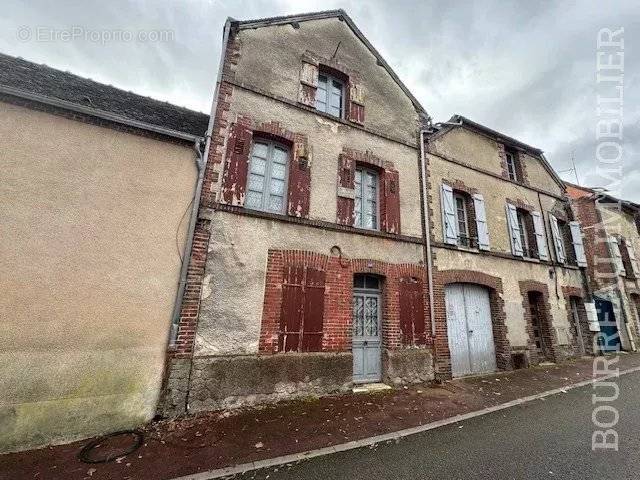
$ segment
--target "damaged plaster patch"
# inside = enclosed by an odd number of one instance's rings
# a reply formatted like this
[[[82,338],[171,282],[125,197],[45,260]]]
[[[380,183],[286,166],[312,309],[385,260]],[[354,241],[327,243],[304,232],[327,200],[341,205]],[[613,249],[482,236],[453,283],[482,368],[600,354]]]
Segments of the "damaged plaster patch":
[[[212,274],[206,274],[203,279],[202,285],[201,298],[201,299],[205,299],[209,297],[211,295],[212,291],[211,281],[212,279]]]
[[[317,122],[321,125],[328,126],[332,132],[332,133],[337,134],[339,129],[340,124],[326,120],[321,117],[316,117]]]

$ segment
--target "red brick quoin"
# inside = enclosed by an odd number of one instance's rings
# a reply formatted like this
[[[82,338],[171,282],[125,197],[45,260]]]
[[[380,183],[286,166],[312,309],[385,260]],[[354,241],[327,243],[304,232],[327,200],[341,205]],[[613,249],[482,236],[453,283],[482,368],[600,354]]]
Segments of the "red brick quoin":
[[[325,275],[321,351],[326,352],[342,352],[351,350],[353,278],[355,274],[362,273],[377,275],[382,279],[382,340],[384,349],[396,349],[408,345],[423,345],[431,343],[425,332],[429,332],[428,311],[428,297],[425,284],[421,279],[425,278],[425,270],[423,266],[414,264],[393,264],[367,259],[350,259],[340,256],[330,256],[307,251],[291,250],[272,250],[268,251],[265,291],[259,348],[259,353],[264,354],[276,353],[280,351],[279,335],[282,312],[284,271],[286,266],[301,265],[322,271]],[[419,280],[422,291],[421,313],[420,317],[424,322],[410,340],[402,336],[400,324],[400,282],[408,277]]]
[[[434,276],[435,336],[434,344],[436,368],[436,378],[443,379],[448,379],[452,377],[450,352],[448,344],[448,337],[446,311],[445,290],[447,285],[455,283],[468,283],[480,285],[489,288],[489,297],[497,366],[499,370],[512,370],[510,350],[510,345],[507,338],[507,328],[505,322],[506,316],[502,297],[503,291],[502,282],[500,278],[476,271],[458,270],[454,269],[434,272]]]

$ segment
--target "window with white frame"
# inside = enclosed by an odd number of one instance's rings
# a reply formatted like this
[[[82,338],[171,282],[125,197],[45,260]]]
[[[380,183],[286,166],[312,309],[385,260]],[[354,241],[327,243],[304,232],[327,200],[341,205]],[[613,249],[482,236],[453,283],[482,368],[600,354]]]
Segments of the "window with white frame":
[[[289,149],[280,143],[258,139],[253,143],[250,161],[245,204],[246,208],[276,213],[284,213],[287,184]]]
[[[457,231],[459,244],[465,246],[470,246],[469,225],[467,207],[467,202],[465,196],[455,193],[454,197]]]
[[[320,73],[318,77],[318,85],[316,93],[316,109],[342,119],[343,114],[344,96],[344,82],[341,80],[325,73]]]
[[[355,204],[354,213],[355,217],[354,226],[362,228],[373,229],[378,229],[378,204],[379,176],[377,172],[369,169],[358,167],[355,171]]]
[[[510,180],[516,181],[520,180],[518,178],[516,162],[517,162],[516,156],[515,152],[507,151],[505,153],[506,159],[508,176]]]

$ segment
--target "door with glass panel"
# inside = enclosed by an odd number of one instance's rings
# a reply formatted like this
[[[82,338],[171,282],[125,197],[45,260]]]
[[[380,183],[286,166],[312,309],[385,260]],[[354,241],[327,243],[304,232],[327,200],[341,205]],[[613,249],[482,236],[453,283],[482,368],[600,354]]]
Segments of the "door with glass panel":
[[[353,383],[379,382],[382,376],[381,365],[381,302],[380,281],[377,277],[370,275],[355,275],[354,280],[353,307],[353,331],[352,342],[353,364]]]
[[[288,148],[280,143],[258,139],[253,142],[249,168],[245,204],[246,208],[284,214],[285,206],[289,152]]]

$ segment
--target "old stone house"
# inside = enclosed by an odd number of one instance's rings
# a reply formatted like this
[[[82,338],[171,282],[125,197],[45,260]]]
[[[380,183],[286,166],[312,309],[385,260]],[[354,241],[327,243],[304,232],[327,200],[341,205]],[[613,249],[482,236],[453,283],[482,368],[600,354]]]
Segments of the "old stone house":
[[[433,378],[422,218],[419,130],[428,115],[343,10],[334,11],[250,21],[228,21],[224,30],[224,52],[214,100],[211,140],[192,262],[192,273],[175,339],[170,348],[164,412],[194,411],[345,390],[358,383],[424,381]]]
[[[10,56],[0,55],[0,292],[0,314],[2,321],[0,362],[0,452],[75,440],[101,433],[138,426],[154,417],[161,384],[168,335],[184,251],[190,204],[198,179],[194,143],[206,133],[208,116]]]
[[[604,350],[636,350],[640,328],[640,293],[638,286],[640,275],[636,254],[640,249],[640,205],[627,201],[620,200],[604,192],[568,183],[567,191],[577,218],[583,223],[585,234],[585,248],[587,255],[589,284],[594,295],[602,334],[601,341]]]
[[[544,158],[542,151],[456,114],[449,122],[437,125],[425,139],[428,175],[430,232],[434,257],[435,351],[437,373],[445,378],[521,367],[543,361],[559,361],[569,356],[592,352],[585,302],[591,303],[583,288],[584,278],[581,269],[587,265],[580,224],[576,221],[565,195],[565,187]]]

